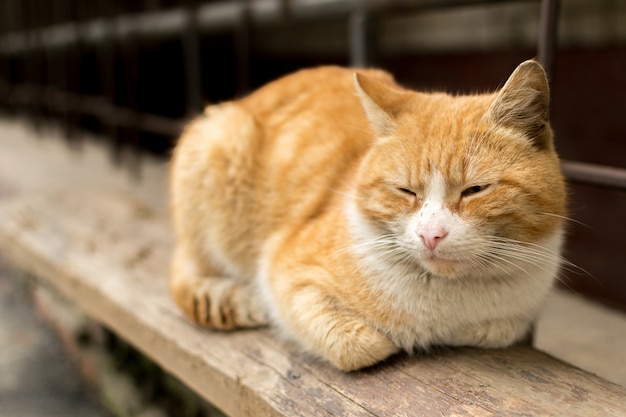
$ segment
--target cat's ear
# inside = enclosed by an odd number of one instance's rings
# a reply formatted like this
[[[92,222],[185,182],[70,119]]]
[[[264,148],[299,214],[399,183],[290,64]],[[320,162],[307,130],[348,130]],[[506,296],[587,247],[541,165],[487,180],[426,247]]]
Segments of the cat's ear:
[[[354,79],[355,89],[368,118],[377,136],[381,137],[387,135],[395,126],[394,118],[399,111],[403,95],[401,92],[391,86],[373,79],[362,74],[354,73]]]
[[[498,94],[489,111],[495,122],[507,127],[520,131],[532,140],[534,144],[542,148],[551,147],[551,132],[549,122],[549,107],[550,99],[549,86],[545,71],[539,63],[533,60],[523,62],[517,67]]]

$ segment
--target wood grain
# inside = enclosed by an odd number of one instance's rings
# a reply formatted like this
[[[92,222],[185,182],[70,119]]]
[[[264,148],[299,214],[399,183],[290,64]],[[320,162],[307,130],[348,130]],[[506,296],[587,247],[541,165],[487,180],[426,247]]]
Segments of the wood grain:
[[[168,296],[166,272],[172,241],[168,218],[159,211],[140,203],[126,193],[99,190],[61,191],[17,196],[0,204],[0,244],[15,262],[71,299],[95,319],[105,324],[181,379],[209,401],[231,416],[514,416],[621,416],[626,415],[626,390],[528,347],[518,347],[504,350],[444,349],[416,356],[399,355],[380,365],[364,371],[345,374],[300,352],[267,329],[229,333],[213,332],[198,328],[184,319]]]

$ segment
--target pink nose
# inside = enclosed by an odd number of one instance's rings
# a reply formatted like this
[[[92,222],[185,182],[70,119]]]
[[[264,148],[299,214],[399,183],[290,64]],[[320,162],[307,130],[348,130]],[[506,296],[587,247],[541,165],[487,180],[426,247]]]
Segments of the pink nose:
[[[435,227],[427,229],[418,231],[418,234],[428,249],[434,250],[439,243],[443,239],[448,235],[448,231],[442,227]]]

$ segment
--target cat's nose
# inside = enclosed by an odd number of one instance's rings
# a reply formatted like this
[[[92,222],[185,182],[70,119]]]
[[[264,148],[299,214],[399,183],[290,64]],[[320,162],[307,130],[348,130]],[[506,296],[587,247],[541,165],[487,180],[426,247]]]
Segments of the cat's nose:
[[[433,227],[418,231],[418,235],[422,240],[427,248],[431,251],[435,249],[442,239],[444,239],[448,234],[447,230],[441,226]]]

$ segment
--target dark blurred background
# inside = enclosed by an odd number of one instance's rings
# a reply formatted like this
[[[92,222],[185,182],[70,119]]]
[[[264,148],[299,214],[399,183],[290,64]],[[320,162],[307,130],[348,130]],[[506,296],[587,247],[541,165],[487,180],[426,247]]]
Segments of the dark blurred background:
[[[393,73],[402,84],[419,89],[471,92],[497,89],[520,61],[537,56],[549,70],[553,87],[553,118],[559,152],[565,161],[563,168],[571,184],[569,236],[565,257],[585,271],[569,266],[562,275],[562,285],[626,311],[626,63],[626,0],[503,1],[451,0],[203,0],[1,0],[0,5],[0,116],[28,119],[36,130],[52,125],[62,125],[69,144],[79,146],[80,132],[89,131],[110,144],[112,160],[139,176],[142,151],[167,157],[184,123],[206,105],[240,96],[269,80],[302,67],[329,64],[383,67]]]

